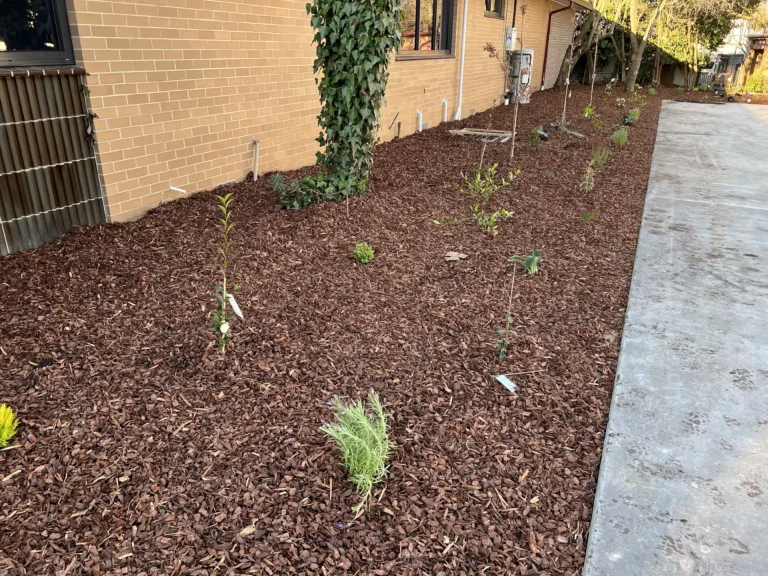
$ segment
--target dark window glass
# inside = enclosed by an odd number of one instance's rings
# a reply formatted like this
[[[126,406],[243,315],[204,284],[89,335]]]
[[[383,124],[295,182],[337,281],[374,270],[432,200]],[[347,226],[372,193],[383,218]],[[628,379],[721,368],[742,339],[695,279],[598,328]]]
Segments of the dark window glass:
[[[486,15],[489,15],[503,17],[503,0],[485,0]]]
[[[451,0],[401,0],[401,6],[404,12],[404,18],[402,22],[402,30],[404,41],[401,52],[416,51],[439,51],[445,53],[450,53],[451,25],[452,20],[451,13]]]
[[[11,66],[54,64],[73,64],[74,61],[68,27],[64,0],[0,0],[0,65]]]

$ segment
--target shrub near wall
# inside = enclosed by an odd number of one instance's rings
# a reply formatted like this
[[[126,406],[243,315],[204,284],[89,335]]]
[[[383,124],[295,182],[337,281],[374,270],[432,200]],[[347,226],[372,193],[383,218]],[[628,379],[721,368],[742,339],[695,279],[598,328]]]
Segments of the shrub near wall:
[[[388,77],[387,69],[391,52],[402,45],[402,37],[399,24],[402,11],[397,0],[365,0],[350,2],[343,0],[315,0],[306,6],[315,32],[314,41],[317,45],[314,73],[323,73],[317,82],[322,108],[317,120],[322,131],[317,140],[325,149],[317,153],[318,163],[324,168],[322,173],[293,183],[280,198],[281,204],[285,209],[297,209],[317,200],[339,201],[351,195],[359,195],[365,191],[372,162],[372,152]]]

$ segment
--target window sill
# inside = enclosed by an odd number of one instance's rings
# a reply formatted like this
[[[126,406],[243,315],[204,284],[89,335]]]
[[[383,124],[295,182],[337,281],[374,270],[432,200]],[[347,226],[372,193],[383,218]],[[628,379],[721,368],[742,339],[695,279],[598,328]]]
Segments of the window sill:
[[[438,52],[433,53],[430,51],[409,51],[405,54],[401,53],[396,56],[396,61],[432,60],[449,59],[456,58],[453,54]]]
[[[490,12],[486,11],[484,14],[485,17],[499,20],[503,20],[504,16],[495,12]]]

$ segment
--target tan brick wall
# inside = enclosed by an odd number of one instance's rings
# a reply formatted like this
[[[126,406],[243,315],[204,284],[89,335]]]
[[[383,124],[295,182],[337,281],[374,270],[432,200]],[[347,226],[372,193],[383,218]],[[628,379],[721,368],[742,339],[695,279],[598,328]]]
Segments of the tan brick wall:
[[[111,218],[116,221],[132,219],[164,201],[179,197],[170,186],[193,192],[242,178],[253,168],[253,139],[261,141],[259,172],[294,168],[314,163],[319,105],[312,69],[314,57],[313,35],[305,9],[305,0],[126,0],[68,0],[76,60],[88,70],[91,106],[100,118],[96,122],[102,175]],[[457,103],[463,0],[456,0],[453,48],[455,57],[434,60],[394,61],[392,65],[380,135],[384,141],[395,136],[398,121],[403,136],[416,130],[416,109],[422,109],[424,122],[433,127],[442,120],[442,99],[448,100],[448,119],[453,119]],[[502,76],[497,64],[481,49],[487,41],[502,49],[505,20],[485,17],[482,0],[469,0],[463,112],[486,110],[502,93]],[[550,0],[530,0],[525,25],[526,47],[535,47],[539,80]]]
[[[571,9],[560,12],[552,16],[550,39],[546,65],[545,79],[543,85],[545,89],[549,89],[553,87],[556,81],[565,55],[573,35],[573,28],[576,11]],[[558,9],[555,4],[554,9]]]

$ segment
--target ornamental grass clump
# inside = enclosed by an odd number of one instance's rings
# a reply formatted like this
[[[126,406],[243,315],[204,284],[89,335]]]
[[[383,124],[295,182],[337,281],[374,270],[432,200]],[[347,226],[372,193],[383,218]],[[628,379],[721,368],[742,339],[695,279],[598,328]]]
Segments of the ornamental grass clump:
[[[0,407],[0,448],[6,447],[15,434],[18,424],[18,419],[12,409],[3,403]]]
[[[353,510],[358,511],[368,502],[371,497],[373,486],[384,479],[388,471],[386,463],[393,447],[388,435],[388,416],[384,411],[377,392],[370,392],[367,401],[367,410],[361,399],[345,406],[337,395],[329,404],[335,411],[337,418],[335,423],[326,424],[319,429],[335,440],[343,458],[344,465],[350,474],[350,478],[362,500]]]
[[[622,126],[614,132],[612,136],[612,139],[615,145],[622,146],[626,145],[628,138],[628,129],[626,126]]]

